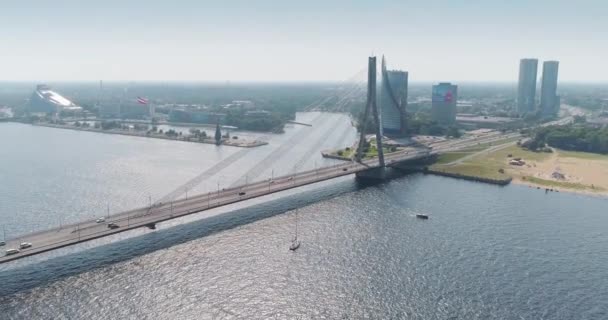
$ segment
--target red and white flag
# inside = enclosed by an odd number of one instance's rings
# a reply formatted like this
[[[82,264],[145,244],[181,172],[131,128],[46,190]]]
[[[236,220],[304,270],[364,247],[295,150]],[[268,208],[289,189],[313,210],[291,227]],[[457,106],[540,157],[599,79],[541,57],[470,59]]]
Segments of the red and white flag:
[[[149,102],[150,101],[146,98],[141,97],[137,97],[137,102],[141,104],[147,105]]]

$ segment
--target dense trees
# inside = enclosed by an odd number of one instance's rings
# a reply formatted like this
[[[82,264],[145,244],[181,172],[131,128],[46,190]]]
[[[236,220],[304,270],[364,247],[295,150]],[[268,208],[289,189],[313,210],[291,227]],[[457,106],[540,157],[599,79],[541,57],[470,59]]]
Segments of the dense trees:
[[[583,126],[570,125],[568,126],[555,126],[538,129],[535,133],[532,139],[525,143],[524,146],[532,150],[536,150],[542,148],[546,145],[565,150],[579,151],[597,153],[608,154],[608,128],[604,128],[600,129],[591,127]]]
[[[254,131],[267,131],[282,132],[284,124],[286,120],[280,118],[279,114],[272,113],[265,117],[253,118],[249,118],[235,112],[229,112],[226,118],[226,124],[232,126],[238,127],[240,129]]]

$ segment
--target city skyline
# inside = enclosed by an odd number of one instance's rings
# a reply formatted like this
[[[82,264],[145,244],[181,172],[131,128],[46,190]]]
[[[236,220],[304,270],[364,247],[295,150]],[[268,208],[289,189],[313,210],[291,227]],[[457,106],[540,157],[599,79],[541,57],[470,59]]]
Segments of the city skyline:
[[[365,67],[364,56],[385,54],[395,67],[409,71],[411,82],[451,81],[460,83],[480,81],[517,82],[516,66],[520,58],[531,56],[544,60],[561,61],[560,82],[608,82],[608,68],[601,59],[608,51],[604,40],[608,24],[602,17],[607,5],[599,1],[568,2],[540,1],[533,3],[514,1],[507,3],[479,3],[471,1],[424,3],[385,0],[378,2],[351,3],[346,1],[293,3],[261,1],[253,5],[243,1],[214,2],[177,0],[168,5],[135,0],[127,3],[112,0],[85,4],[69,0],[59,0],[52,3],[33,0],[26,4],[16,3],[4,6],[0,14],[3,54],[0,60],[1,81],[90,81],[102,79],[112,81],[338,81],[349,78]],[[443,57],[449,47],[450,59]]]

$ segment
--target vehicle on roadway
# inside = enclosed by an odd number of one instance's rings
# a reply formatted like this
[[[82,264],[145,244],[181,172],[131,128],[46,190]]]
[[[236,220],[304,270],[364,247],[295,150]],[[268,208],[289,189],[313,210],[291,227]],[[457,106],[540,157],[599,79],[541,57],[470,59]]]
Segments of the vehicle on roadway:
[[[341,169],[344,171],[345,171],[349,170],[346,168]]]
[[[7,250],[6,251],[6,255],[13,255],[18,253],[21,251],[18,249],[9,249]]]
[[[118,224],[114,223],[110,223],[106,226],[110,229],[116,229],[120,227]]]
[[[97,219],[96,222],[97,223],[101,223],[105,222],[105,218],[103,217],[101,217]]]
[[[32,244],[28,242],[22,242],[20,245],[20,249],[24,249],[32,247]]]
[[[246,194],[246,192],[239,192],[239,196],[242,196]]]
[[[0,246],[2,246],[6,245],[6,242],[4,241],[0,241]]]

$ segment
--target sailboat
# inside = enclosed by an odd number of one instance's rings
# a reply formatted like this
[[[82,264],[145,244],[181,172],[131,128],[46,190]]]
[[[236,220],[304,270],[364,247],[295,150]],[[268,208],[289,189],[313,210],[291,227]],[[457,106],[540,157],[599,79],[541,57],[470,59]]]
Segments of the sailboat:
[[[289,250],[293,251],[297,250],[300,246],[301,243],[300,242],[297,238],[298,224],[297,225],[298,219],[298,210],[296,207],[296,220],[295,235],[289,248]]]

